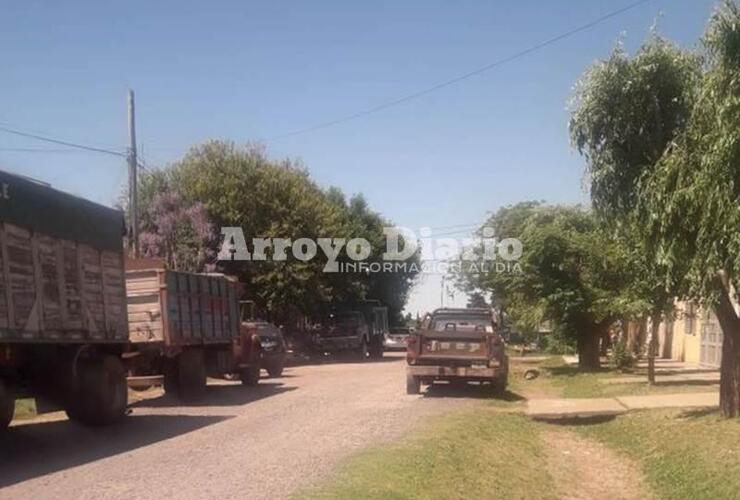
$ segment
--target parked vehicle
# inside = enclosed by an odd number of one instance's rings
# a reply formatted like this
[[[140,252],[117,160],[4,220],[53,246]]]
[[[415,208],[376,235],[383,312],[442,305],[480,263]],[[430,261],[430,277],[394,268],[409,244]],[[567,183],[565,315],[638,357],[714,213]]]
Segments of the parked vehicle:
[[[385,343],[384,341],[385,350],[406,350],[408,337],[415,329],[408,327],[392,327],[385,336]]]
[[[256,385],[259,379],[259,342],[248,327],[241,323],[235,282],[220,274],[202,274],[179,272],[166,269],[153,258],[127,261],[126,281],[130,338],[130,347],[125,355],[129,361],[130,369],[129,386],[143,388],[162,383],[166,391],[185,399],[195,399],[201,396],[206,386],[206,376],[222,377],[226,374],[236,374],[245,385]]]
[[[387,308],[383,307],[378,300],[372,300],[359,303],[334,305],[327,311],[319,324],[315,325],[312,334],[313,349],[321,353],[348,351],[356,353],[359,358],[363,360],[369,357],[375,359],[382,358],[384,347],[385,336],[388,332],[388,319]]]
[[[505,391],[508,378],[508,359],[505,352],[505,345],[490,310],[470,308],[442,308],[436,310],[423,321],[420,329],[408,337],[407,346],[407,394],[419,394],[421,384],[431,384],[436,381],[453,381],[489,383],[495,395],[502,395]]]
[[[122,213],[54,189],[46,184],[23,177],[0,171],[0,429],[6,428],[12,420],[16,397],[31,397],[63,407],[70,418],[88,424],[107,424],[124,416],[127,404],[126,375],[121,356],[128,343],[122,236],[124,225]]]
[[[263,321],[257,320],[245,323],[245,328],[249,329],[259,340],[260,345],[259,362],[261,367],[267,371],[270,377],[281,377],[284,368],[287,350],[285,341],[282,332],[278,327],[271,323]]]

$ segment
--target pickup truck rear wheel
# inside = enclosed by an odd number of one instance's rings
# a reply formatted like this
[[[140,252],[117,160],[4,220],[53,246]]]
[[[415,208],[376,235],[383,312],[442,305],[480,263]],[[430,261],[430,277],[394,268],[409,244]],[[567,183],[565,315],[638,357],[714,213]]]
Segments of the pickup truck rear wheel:
[[[496,397],[501,397],[505,395],[508,382],[508,361],[506,359],[505,370],[502,374],[495,378],[491,382],[493,395]]]
[[[411,375],[412,374],[407,374],[406,382],[406,386],[407,394],[419,394],[421,389],[421,381],[419,377]]]
[[[0,378],[0,431],[6,430],[13,418],[15,406],[15,397],[9,385]]]
[[[65,410],[70,419],[78,421],[86,425],[96,426],[114,423],[125,416],[127,404],[127,390],[126,373],[122,363],[116,356],[106,355],[78,361],[76,368],[76,376],[72,382],[72,391]]]
[[[494,397],[500,397],[504,395],[506,390],[506,380],[502,377],[497,377],[491,381],[491,390]]]

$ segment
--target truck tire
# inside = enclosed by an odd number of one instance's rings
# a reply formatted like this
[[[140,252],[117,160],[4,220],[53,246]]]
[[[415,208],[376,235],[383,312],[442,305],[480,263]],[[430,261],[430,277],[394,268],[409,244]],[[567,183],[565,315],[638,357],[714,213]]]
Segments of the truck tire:
[[[205,363],[203,350],[199,349],[187,349],[180,354],[177,358],[177,388],[179,397],[184,400],[197,400],[203,397],[207,384]]]
[[[370,358],[375,359],[382,359],[384,351],[382,338],[376,335],[371,341],[369,350],[369,354]]]
[[[243,369],[240,375],[241,381],[243,385],[252,387],[258,385],[260,377],[260,368],[258,364],[252,364],[247,368]]]
[[[407,394],[419,394],[421,389],[421,382],[419,377],[407,374],[406,381],[406,390]]]
[[[76,367],[76,378],[72,382],[72,392],[65,409],[69,418],[84,424],[94,426],[111,424],[123,418],[126,414],[127,402],[127,392],[126,373],[122,363],[117,357],[109,355],[81,360]]]
[[[8,383],[0,379],[0,432],[6,429],[12,420],[14,414],[15,404],[15,397]]]
[[[492,379],[491,384],[491,392],[494,397],[500,397],[504,396],[506,389],[506,383],[501,376],[496,378]]]
[[[492,387],[491,387],[493,395],[496,397],[502,397],[505,395],[508,382],[508,360],[505,360],[505,370],[503,374],[496,378],[492,379],[491,383]]]
[[[178,371],[177,358],[165,358],[163,361],[162,371],[163,377],[163,388],[166,394],[173,395],[177,397],[179,396]]]
[[[279,362],[267,366],[269,367],[266,368],[270,377],[276,378],[281,376],[283,372],[283,364]]]

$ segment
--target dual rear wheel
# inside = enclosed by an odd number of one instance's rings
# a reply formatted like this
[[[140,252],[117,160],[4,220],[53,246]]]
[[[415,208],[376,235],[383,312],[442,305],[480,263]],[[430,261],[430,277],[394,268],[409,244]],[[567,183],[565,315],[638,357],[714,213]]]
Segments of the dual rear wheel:
[[[109,355],[102,355],[79,360],[74,368],[70,391],[65,408],[66,412],[70,419],[75,420],[87,425],[99,426],[113,423],[123,418],[126,414],[127,402],[127,391],[126,374],[121,360],[115,356]]]
[[[15,404],[15,396],[9,384],[0,378],[0,431],[1,431],[7,428],[12,420],[14,414]]]
[[[204,396],[207,382],[206,377],[206,369],[204,355],[203,351],[199,349],[187,349],[175,357],[166,359],[164,369],[164,388],[166,393],[173,394],[182,400],[191,401],[199,400]]]
[[[164,391],[186,401],[196,401],[202,398],[206,390],[206,365],[202,350],[198,349],[188,349],[173,358],[169,358],[165,361],[164,374]]]
[[[260,368],[259,363],[254,363],[249,365],[249,367],[243,370],[240,375],[240,378],[243,385],[251,387],[258,385],[260,377]]]

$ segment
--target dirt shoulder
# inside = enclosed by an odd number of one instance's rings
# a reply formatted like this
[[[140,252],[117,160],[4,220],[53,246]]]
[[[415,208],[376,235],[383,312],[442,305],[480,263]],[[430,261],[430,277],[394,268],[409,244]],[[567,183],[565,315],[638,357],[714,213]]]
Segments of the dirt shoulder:
[[[636,463],[617,453],[597,441],[580,436],[571,431],[562,429],[544,430],[541,435],[547,450],[547,469],[554,482],[559,498],[573,500],[590,500],[596,498],[608,500],[645,500],[653,498]]]

